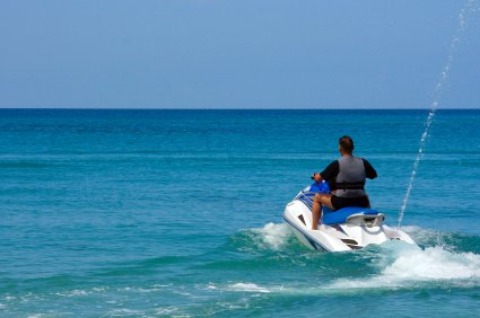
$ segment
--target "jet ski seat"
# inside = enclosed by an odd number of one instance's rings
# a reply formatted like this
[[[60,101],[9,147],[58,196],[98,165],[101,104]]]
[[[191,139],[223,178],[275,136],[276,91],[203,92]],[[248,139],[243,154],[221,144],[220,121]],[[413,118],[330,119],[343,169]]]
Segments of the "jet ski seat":
[[[322,207],[323,212],[322,223],[328,225],[338,224],[342,223],[346,223],[351,216],[366,215],[372,216],[376,216],[382,214],[377,211],[372,209],[360,207],[347,207],[334,211],[329,209],[325,207]]]

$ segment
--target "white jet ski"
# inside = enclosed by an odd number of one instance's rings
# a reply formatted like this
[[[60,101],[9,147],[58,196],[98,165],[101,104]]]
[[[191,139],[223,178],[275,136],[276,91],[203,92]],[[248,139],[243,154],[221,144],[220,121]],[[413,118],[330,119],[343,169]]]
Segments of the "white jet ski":
[[[299,240],[306,246],[315,250],[322,250],[333,252],[348,251],[354,249],[359,249],[371,244],[381,244],[390,240],[400,240],[410,244],[416,244],[410,236],[401,230],[391,228],[384,224],[385,216],[383,213],[368,208],[352,207],[343,208],[336,211],[331,211],[322,206],[323,216],[317,230],[312,230],[312,200],[315,193],[320,191],[312,192],[313,185],[306,188],[302,191],[286,206],[283,218],[293,229]]]

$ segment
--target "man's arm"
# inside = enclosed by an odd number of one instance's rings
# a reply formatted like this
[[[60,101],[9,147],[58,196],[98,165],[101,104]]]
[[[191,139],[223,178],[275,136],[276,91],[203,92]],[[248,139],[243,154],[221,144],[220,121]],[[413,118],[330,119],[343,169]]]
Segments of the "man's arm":
[[[337,174],[338,176],[339,169],[339,165],[338,160],[336,160],[332,162],[320,173],[314,173],[313,178],[316,182],[319,182],[323,180],[329,180],[333,179]]]
[[[377,177],[377,173],[375,169],[373,167],[367,160],[363,159],[366,175],[367,178],[371,179],[375,179]]]

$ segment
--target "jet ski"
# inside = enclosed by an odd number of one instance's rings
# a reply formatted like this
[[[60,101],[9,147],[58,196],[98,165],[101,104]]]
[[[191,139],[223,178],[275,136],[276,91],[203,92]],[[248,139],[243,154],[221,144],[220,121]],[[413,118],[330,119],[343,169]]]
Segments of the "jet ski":
[[[384,224],[385,218],[384,214],[373,209],[358,207],[348,207],[333,211],[322,206],[323,215],[321,219],[317,230],[312,230],[312,208],[313,198],[316,193],[328,193],[330,189],[327,182],[323,181],[322,183],[315,183],[307,187],[296,196],[286,207],[283,216],[284,220],[290,225],[298,239],[306,246],[311,249],[332,252],[337,252],[346,251],[363,248],[371,244],[381,244],[391,240],[399,240],[407,243],[416,245],[413,239],[407,234],[399,229],[394,229]]]

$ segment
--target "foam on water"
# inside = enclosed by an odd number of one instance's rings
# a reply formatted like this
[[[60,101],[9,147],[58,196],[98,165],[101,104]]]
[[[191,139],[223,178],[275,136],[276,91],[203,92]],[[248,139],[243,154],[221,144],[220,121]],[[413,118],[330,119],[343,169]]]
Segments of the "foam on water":
[[[419,283],[445,282],[457,286],[478,286],[480,283],[480,255],[469,253],[455,253],[444,249],[443,247],[438,246],[425,249],[426,250],[415,249],[401,250],[394,258],[393,263],[381,268],[380,274],[368,278],[356,279],[341,279],[332,283],[328,288],[339,289],[372,289],[383,288],[392,289],[413,287]]]
[[[86,296],[90,294],[90,293],[84,290],[76,290],[78,289],[67,292],[62,292],[56,293],[56,295],[64,297],[73,297]]]
[[[353,289],[388,289],[411,288],[427,288],[440,282],[446,286],[465,287],[480,286],[480,255],[472,252],[457,252],[455,246],[446,244],[453,234],[426,229],[415,226],[409,226],[404,228],[417,242],[424,243],[431,246],[422,249],[417,246],[394,241],[385,243],[378,249],[367,249],[353,252],[356,259],[360,258],[361,262],[370,264],[374,269],[372,274],[358,278],[352,277],[328,280],[324,280],[324,284],[306,285],[279,284],[267,285],[256,282],[239,282],[221,287],[212,283],[207,288],[211,290],[220,290],[232,292],[263,293],[311,294],[336,293],[348,293]],[[268,223],[262,228],[250,230],[259,235],[259,243],[265,248],[276,250],[285,245],[292,233],[286,224],[280,224]],[[312,262],[318,264],[319,258],[312,258]]]
[[[270,249],[277,250],[281,249],[287,242],[289,238],[292,234],[292,231],[286,223],[275,224],[277,223],[267,223],[264,227],[256,229],[252,229],[252,232],[258,235],[257,243],[258,243],[260,247],[265,247]]]
[[[472,253],[457,253],[449,251],[440,246],[436,246],[423,250],[416,248],[399,248],[395,255],[386,254],[384,258],[379,260],[374,266],[378,267],[380,273],[370,276],[356,279],[348,278],[337,279],[329,283],[318,282],[314,285],[262,285],[251,282],[244,282],[234,283],[222,288],[209,286],[211,290],[216,290],[234,292],[261,293],[302,294],[316,294],[349,293],[353,290],[363,289],[368,290],[410,288],[425,288],[432,284],[441,283],[447,287],[469,287],[480,286],[480,255]]]
[[[140,310],[135,310],[127,308],[117,308],[119,309],[114,309],[111,311],[109,313],[110,316],[138,316],[143,314],[144,312]]]
[[[260,286],[254,283],[236,283],[228,286],[229,289],[233,291],[250,292],[269,293],[271,292],[268,288]]]
[[[171,315],[178,311],[178,308],[174,307],[163,307],[159,308],[156,308],[155,314],[158,315]]]
[[[443,247],[438,246],[420,250],[413,250],[400,253],[392,264],[384,269],[382,275],[387,276],[394,277],[400,280],[444,280],[461,279],[476,278],[480,277],[480,256],[472,253],[454,253],[444,249]]]

